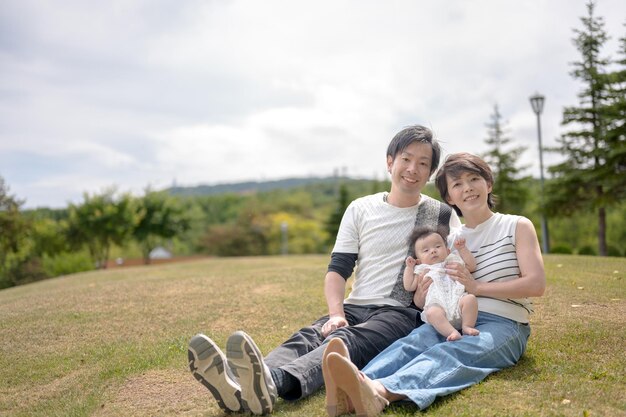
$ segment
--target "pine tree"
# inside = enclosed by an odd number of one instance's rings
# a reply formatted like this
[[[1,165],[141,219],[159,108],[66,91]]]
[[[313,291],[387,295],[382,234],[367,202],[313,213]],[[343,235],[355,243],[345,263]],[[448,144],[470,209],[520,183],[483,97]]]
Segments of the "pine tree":
[[[493,170],[495,181],[492,194],[496,197],[497,210],[502,213],[517,213],[522,212],[529,195],[529,190],[524,181],[529,177],[522,177],[521,173],[527,167],[519,167],[515,165],[526,148],[522,146],[513,148],[507,147],[513,140],[506,136],[506,127],[498,108],[498,104],[494,104],[494,112],[490,116],[490,122],[486,124],[488,131],[488,136],[485,140],[486,144],[490,145],[490,150],[482,155],[485,160]]]
[[[565,107],[563,114],[563,125],[572,126],[572,130],[567,132],[557,139],[559,147],[551,150],[560,152],[566,160],[549,168],[554,177],[547,185],[547,196],[546,208],[551,213],[571,214],[583,210],[598,210],[598,246],[600,255],[607,255],[606,238],[606,208],[619,202],[619,197],[611,191],[608,185],[620,180],[610,165],[614,142],[606,135],[612,125],[607,115],[607,106],[610,102],[609,86],[606,68],[610,61],[600,56],[601,50],[608,39],[603,19],[594,15],[595,2],[591,1],[587,4],[588,16],[581,18],[583,30],[575,29],[574,43],[581,55],[582,61],[573,63],[574,69],[570,75],[582,82],[583,88],[578,95],[579,101],[578,107]]]
[[[607,179],[604,185],[606,192],[618,201],[626,199],[626,36],[620,38],[619,58],[614,62],[615,70],[607,74],[608,93],[606,103],[602,108],[606,122],[605,138],[610,150],[607,156],[606,163],[603,167],[606,172]]]
[[[348,190],[347,186],[343,183],[340,184],[337,203],[335,210],[331,214],[326,223],[326,230],[328,234],[327,243],[332,246],[335,242],[342,218],[350,202]]]

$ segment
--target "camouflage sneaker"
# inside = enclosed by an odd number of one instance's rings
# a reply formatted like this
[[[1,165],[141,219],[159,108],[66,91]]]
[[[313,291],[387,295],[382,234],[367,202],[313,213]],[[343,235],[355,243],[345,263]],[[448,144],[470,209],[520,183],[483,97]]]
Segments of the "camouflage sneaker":
[[[278,395],[276,388],[268,367],[264,364],[262,354],[250,336],[244,332],[239,331],[232,334],[227,341],[227,356],[229,364],[232,369],[234,374],[239,377],[241,389],[241,396],[243,405],[253,413],[259,415],[268,414],[273,411],[273,407]]]
[[[209,338],[202,334],[198,334],[191,339],[188,349],[189,367],[194,377],[209,390],[217,402],[220,408],[228,412],[232,412],[245,411],[241,399],[241,388],[235,377],[230,369],[225,356],[216,344]]]

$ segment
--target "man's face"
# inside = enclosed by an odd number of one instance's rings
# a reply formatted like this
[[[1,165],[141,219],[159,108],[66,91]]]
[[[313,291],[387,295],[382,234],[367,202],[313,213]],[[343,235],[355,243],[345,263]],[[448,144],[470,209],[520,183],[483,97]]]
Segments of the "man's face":
[[[432,148],[430,144],[418,142],[413,142],[403,151],[397,154],[393,160],[391,156],[387,157],[388,170],[391,175],[392,189],[407,194],[419,194],[429,179],[432,161]]]

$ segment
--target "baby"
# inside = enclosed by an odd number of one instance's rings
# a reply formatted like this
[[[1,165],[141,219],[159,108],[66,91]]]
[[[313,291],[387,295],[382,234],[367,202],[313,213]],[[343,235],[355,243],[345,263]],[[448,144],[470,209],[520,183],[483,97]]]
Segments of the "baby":
[[[478,310],[477,299],[473,294],[466,293],[463,285],[453,280],[446,274],[445,267],[446,263],[455,262],[465,264],[472,273],[476,268],[476,261],[465,245],[465,238],[457,238],[454,242],[455,252],[451,253],[446,244],[445,234],[431,228],[417,227],[412,233],[409,240],[410,247],[414,248],[415,258],[410,256],[406,259],[403,279],[405,290],[410,291],[415,291],[417,287],[418,277],[424,270],[426,275],[433,280],[428,290],[422,315],[422,320],[430,324],[449,341],[459,340],[462,336],[459,330],[466,335],[478,335],[479,331],[474,328],[476,322]]]

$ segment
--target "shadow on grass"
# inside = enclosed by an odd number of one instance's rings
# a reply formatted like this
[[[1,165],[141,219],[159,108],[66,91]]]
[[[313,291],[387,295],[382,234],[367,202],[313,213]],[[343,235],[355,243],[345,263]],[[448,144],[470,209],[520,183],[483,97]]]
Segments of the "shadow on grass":
[[[489,377],[512,381],[524,381],[531,382],[539,372],[534,356],[528,354],[527,351],[521,358],[516,365],[493,374]]]

